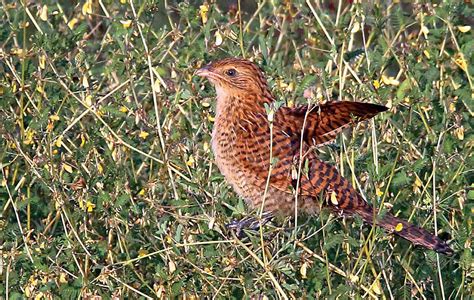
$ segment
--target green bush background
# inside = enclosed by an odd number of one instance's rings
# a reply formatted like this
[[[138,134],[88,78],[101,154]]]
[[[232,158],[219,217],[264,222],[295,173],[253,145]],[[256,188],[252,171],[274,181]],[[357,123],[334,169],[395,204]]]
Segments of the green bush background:
[[[34,297],[39,298],[115,297],[126,298],[201,298],[207,296],[221,298],[363,298],[368,297],[441,299],[467,298],[472,293],[473,133],[474,53],[473,4],[466,0],[439,4],[379,1],[260,1],[205,3],[197,1],[99,1],[2,1],[0,12],[0,143],[1,164],[0,207],[0,298]],[[389,106],[391,110],[339,137],[336,144],[318,149],[320,156],[336,165],[372,203],[450,239],[456,255],[448,257],[420,248],[355,219],[346,219],[323,212],[320,216],[301,219],[296,230],[292,219],[277,219],[260,231],[249,232],[239,241],[224,225],[250,214],[218,172],[209,147],[214,111],[214,89],[205,81],[192,75],[196,68],[212,60],[232,56],[251,58],[265,70],[274,96],[290,105],[332,98],[380,103]],[[307,100],[302,95],[312,89],[314,96]]]

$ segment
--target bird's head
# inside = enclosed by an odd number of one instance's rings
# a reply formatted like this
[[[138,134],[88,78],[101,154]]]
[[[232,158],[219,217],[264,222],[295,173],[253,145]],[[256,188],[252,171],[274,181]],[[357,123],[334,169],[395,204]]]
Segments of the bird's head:
[[[227,58],[210,63],[202,68],[198,69],[195,74],[198,76],[205,77],[215,86],[218,98],[241,94],[265,95],[268,90],[266,79],[258,66],[248,60],[237,58]]]

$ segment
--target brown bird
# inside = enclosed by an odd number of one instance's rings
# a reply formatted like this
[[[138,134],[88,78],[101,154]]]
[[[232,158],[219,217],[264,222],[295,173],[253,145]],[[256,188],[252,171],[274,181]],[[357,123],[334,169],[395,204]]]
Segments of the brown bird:
[[[239,195],[244,198],[249,206],[257,208],[262,205],[265,212],[277,213],[292,216],[295,211],[295,202],[299,212],[316,213],[322,198],[323,205],[338,213],[349,215],[359,215],[366,223],[377,225],[404,238],[413,243],[446,254],[452,254],[452,250],[445,242],[427,231],[387,213],[382,218],[377,218],[378,213],[351,185],[348,180],[342,177],[335,167],[318,159],[313,147],[333,141],[339,132],[355,123],[366,120],[388,109],[384,106],[350,101],[332,102],[313,107],[303,106],[295,108],[282,107],[277,108],[262,71],[253,63],[245,59],[227,58],[212,63],[198,70],[195,75],[205,77],[215,86],[217,95],[216,115],[212,136],[212,147],[218,168]]]

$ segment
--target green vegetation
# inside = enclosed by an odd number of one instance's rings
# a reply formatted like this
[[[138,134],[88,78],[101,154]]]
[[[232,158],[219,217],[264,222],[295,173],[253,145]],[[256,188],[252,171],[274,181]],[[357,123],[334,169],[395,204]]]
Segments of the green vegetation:
[[[181,1],[107,0],[81,1],[72,7],[69,1],[19,1],[0,2],[0,134],[1,175],[0,196],[0,298],[15,299],[25,297],[67,299],[92,296],[130,298],[200,298],[214,295],[220,298],[264,297],[353,298],[380,297],[392,298],[455,299],[468,298],[473,291],[472,218],[474,207],[473,174],[474,50],[473,5],[468,1],[450,1],[446,4],[403,3],[340,1],[234,1],[236,5]],[[196,68],[210,61],[229,56],[252,58],[265,70],[275,97],[289,105],[338,98],[386,104],[391,110],[339,136],[336,144],[317,149],[321,157],[335,164],[375,206],[381,207],[449,239],[456,253],[451,258],[412,246],[400,238],[363,224],[359,218],[349,219],[323,212],[319,217],[300,217],[295,230],[293,219],[276,219],[260,231],[249,231],[239,240],[224,225],[251,214],[226,183],[214,164],[210,146],[215,91],[205,80],[192,76]]]

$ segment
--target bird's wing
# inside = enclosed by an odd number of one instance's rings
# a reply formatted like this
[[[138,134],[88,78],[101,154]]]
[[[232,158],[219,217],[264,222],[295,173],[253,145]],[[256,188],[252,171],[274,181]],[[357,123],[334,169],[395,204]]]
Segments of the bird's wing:
[[[326,189],[329,183],[335,180],[338,175],[337,171],[334,167],[319,160],[317,156],[311,148],[304,140],[301,144],[300,136],[288,133],[288,126],[285,119],[276,117],[273,123],[272,134],[271,139],[268,125],[266,124],[267,120],[262,117],[254,124],[253,122],[254,130],[244,131],[249,135],[240,139],[242,145],[242,149],[246,154],[243,162],[252,173],[253,179],[263,186],[268,182],[269,186],[286,193],[293,193],[297,187],[300,195],[316,196],[322,191]]]
[[[291,108],[280,108],[277,112],[274,119],[271,139],[267,119],[263,114],[253,118],[253,122],[243,122],[250,128],[242,130],[243,134],[239,140],[245,153],[245,163],[259,182],[267,182],[270,163],[272,163],[271,173],[269,184],[276,189],[290,193],[297,186],[300,194],[315,196],[336,182],[342,182],[342,178],[334,167],[321,161],[311,149],[311,145],[320,145],[333,140],[340,131],[356,122],[368,119],[378,113],[387,109],[383,106],[356,102],[334,102],[314,107],[307,114],[308,107]],[[271,154],[272,158],[270,160],[270,139],[272,141]],[[300,134],[305,123],[302,140]]]
[[[306,142],[311,145],[323,145],[329,143],[335,139],[338,133],[354,124],[371,118],[380,112],[387,110],[387,107],[380,105],[358,102],[341,101],[343,102],[330,102],[317,106],[310,107],[306,105],[295,108],[282,108],[277,111],[277,116],[284,120],[287,127],[286,131],[300,136],[303,131],[303,137]]]

